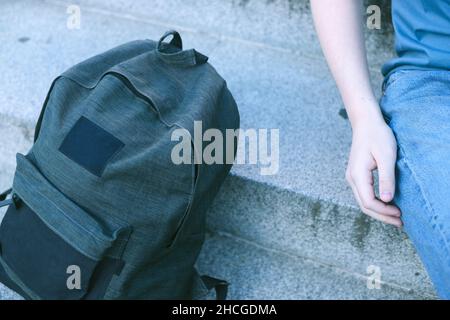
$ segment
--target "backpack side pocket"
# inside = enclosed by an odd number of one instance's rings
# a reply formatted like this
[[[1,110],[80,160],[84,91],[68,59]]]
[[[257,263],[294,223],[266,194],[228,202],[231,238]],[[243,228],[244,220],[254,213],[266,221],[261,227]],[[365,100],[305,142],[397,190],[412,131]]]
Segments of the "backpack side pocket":
[[[119,274],[124,264],[121,257],[131,229],[125,226],[107,227],[90,214],[67,198],[54,187],[25,156],[18,154],[16,174],[14,179],[13,192],[19,200],[10,205],[0,227],[0,266],[9,279],[5,283],[12,281],[31,299],[97,299],[102,298],[114,274]]]

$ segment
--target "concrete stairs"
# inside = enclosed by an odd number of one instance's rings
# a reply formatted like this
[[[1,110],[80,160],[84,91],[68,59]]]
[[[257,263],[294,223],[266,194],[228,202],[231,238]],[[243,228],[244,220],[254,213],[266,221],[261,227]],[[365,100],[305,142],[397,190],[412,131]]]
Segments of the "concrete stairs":
[[[161,1],[51,0],[5,0],[0,3],[0,70],[2,82],[0,89],[0,138],[0,187],[5,188],[11,183],[16,151],[25,152],[31,144],[33,127],[52,79],[68,67],[88,57],[130,40],[147,38],[156,39],[167,29],[176,29],[181,32],[186,47],[193,47],[210,57],[210,61],[226,80],[240,108],[242,128],[276,128],[280,130],[280,169],[277,175],[265,176],[260,174],[261,165],[236,165],[209,212],[208,219],[209,234],[198,265],[202,272],[231,281],[230,299],[432,299],[436,297],[429,280],[410,242],[402,231],[366,218],[358,209],[344,180],[346,161],[351,141],[351,131],[336,89],[327,68],[314,33],[308,0],[200,0],[196,1],[168,0]],[[374,86],[379,90],[382,79],[379,70],[382,62],[392,56],[391,26],[384,19],[381,30],[367,30],[368,50]],[[67,29],[67,6],[79,3],[81,10],[81,29]],[[381,271],[381,288],[368,289],[370,268],[374,266]],[[6,289],[0,287],[0,299],[18,297]],[[383,17],[389,16],[384,1],[375,1],[383,5]]]

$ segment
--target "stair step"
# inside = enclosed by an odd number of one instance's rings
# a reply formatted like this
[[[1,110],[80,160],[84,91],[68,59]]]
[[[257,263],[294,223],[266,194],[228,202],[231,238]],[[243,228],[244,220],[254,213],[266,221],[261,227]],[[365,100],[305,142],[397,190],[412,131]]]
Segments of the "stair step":
[[[269,248],[283,251],[295,256],[306,257],[357,274],[364,274],[369,266],[380,267],[384,281],[417,291],[431,296],[435,295],[434,290],[420,260],[405,233],[392,226],[388,226],[367,217],[356,208],[309,197],[292,191],[281,189],[234,175],[227,179],[208,214],[208,227],[213,232],[224,232]]]
[[[368,284],[373,284],[365,274],[352,274],[345,270],[338,269],[312,260],[296,257],[284,252],[279,252],[275,250],[268,250],[246,240],[240,239],[224,234],[210,234],[206,241],[198,262],[198,268],[201,274],[206,274],[226,280],[230,283],[229,291],[227,299],[240,300],[240,299],[259,300],[288,299],[304,300],[313,299],[431,299],[435,297],[403,288],[387,283],[381,282],[379,289],[375,288],[369,289]],[[20,300],[22,297],[0,284],[0,300]]]
[[[208,0],[192,1],[175,0],[165,1],[157,1],[137,0],[133,1],[121,0],[112,2],[107,0],[79,0],[75,1],[61,0],[47,0],[47,2],[66,6],[70,4],[77,3],[82,9],[100,12],[105,11],[118,17],[131,16],[135,19],[194,33],[200,38],[203,33],[217,38],[246,43],[251,43],[264,48],[273,48],[283,51],[290,51],[314,57],[322,55],[315,33],[310,8],[309,0],[273,0],[269,1],[251,0],[230,0],[212,1]],[[382,10],[382,16],[381,29],[366,29],[368,53],[372,65],[377,68],[388,58],[392,56],[393,43],[392,38],[392,27],[390,21],[390,0],[365,0],[365,8],[370,5],[378,5]]]
[[[3,300],[23,300],[23,298],[19,295],[13,291],[6,287],[2,284],[0,282],[0,301]]]
[[[11,187],[14,172],[16,165],[16,153],[26,153],[32,144],[33,131],[27,127],[19,125],[4,118],[2,118],[2,122],[0,124],[0,135],[1,139],[0,148],[0,193]]]
[[[283,299],[294,299],[298,300],[313,299],[429,299],[433,297],[381,282],[379,290],[367,285],[374,283],[367,279],[367,274],[352,274],[345,270],[339,269],[307,259],[301,258],[286,253],[266,249],[245,240],[239,239],[223,234],[213,234],[206,242],[199,260],[198,267],[201,273],[230,281],[229,294],[228,299],[260,299],[264,300]]]

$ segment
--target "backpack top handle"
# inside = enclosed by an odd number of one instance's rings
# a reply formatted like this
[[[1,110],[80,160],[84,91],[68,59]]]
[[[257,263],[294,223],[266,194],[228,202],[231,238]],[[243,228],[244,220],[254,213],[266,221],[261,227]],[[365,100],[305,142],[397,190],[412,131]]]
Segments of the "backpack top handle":
[[[166,32],[160,39],[157,46],[158,51],[161,51],[163,42],[167,37],[172,36],[172,38],[170,42],[170,45],[172,45],[179,49],[180,50],[182,50],[183,46],[182,44],[182,40],[180,35],[177,31],[173,30],[170,30]]]

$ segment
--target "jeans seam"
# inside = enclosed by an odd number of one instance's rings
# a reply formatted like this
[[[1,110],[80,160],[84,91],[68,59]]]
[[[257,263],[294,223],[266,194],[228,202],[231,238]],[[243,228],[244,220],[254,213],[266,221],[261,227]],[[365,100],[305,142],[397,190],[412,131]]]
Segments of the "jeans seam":
[[[399,146],[401,153],[403,153],[403,160],[406,166],[410,171],[413,179],[416,184],[422,198],[427,208],[431,213],[432,217],[431,219],[435,219],[437,216],[433,207],[431,203],[428,199],[424,190],[424,189],[421,184],[413,167],[407,159],[407,156],[404,150],[404,149]],[[444,242],[446,251],[447,251],[447,255],[450,256],[450,245],[447,240],[444,233],[442,232],[442,228],[441,228],[438,223],[437,227],[439,235],[440,235]]]
[[[401,69],[396,71],[385,77],[382,83],[382,91],[381,89],[382,95],[380,96],[384,97],[389,87],[390,87],[396,83],[400,79],[403,74],[407,72],[407,70],[403,70]]]

